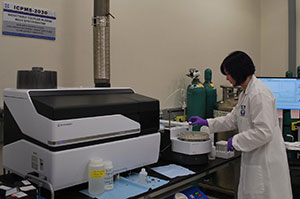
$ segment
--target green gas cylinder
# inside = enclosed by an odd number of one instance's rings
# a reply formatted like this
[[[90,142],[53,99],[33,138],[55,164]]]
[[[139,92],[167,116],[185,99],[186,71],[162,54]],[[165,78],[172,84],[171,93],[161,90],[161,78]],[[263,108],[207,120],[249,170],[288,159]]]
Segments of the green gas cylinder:
[[[213,118],[214,116],[213,111],[215,108],[217,101],[217,91],[214,85],[211,80],[212,80],[212,73],[211,69],[206,69],[204,74],[205,80],[204,84],[203,84],[205,89],[206,95],[206,109],[205,118]]]
[[[287,71],[285,75],[287,76],[285,77],[293,77],[293,72],[291,71]]]
[[[206,96],[205,89],[203,85],[198,78],[194,78],[192,81],[192,83],[188,86],[187,91],[187,118],[189,118],[192,116],[198,116],[204,118],[205,118],[205,113],[206,107],[205,109],[206,103]],[[198,126],[194,126],[193,129],[194,131],[198,131],[200,130],[200,126],[196,125]]]

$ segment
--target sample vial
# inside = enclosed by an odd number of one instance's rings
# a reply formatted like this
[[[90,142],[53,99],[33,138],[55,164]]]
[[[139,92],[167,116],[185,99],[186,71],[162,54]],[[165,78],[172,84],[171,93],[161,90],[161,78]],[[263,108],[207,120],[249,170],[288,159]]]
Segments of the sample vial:
[[[216,156],[216,148],[213,144],[212,147],[211,151],[208,156],[208,159],[211,160],[215,160]]]
[[[142,184],[146,185],[147,183],[147,173],[145,169],[146,168],[142,168],[139,174],[139,183]]]
[[[104,183],[104,188],[105,190],[109,190],[113,189],[113,168],[112,161],[104,161],[105,172]]]
[[[102,159],[101,158],[97,158],[95,159],[91,159],[88,166],[88,192],[93,195],[99,195],[103,193],[104,191],[104,178],[105,174],[104,163]]]

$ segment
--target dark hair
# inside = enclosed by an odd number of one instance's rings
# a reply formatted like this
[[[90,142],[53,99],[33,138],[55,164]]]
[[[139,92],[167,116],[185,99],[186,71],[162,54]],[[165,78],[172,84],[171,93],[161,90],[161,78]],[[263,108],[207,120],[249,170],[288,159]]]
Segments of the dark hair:
[[[249,75],[253,75],[255,72],[255,67],[253,62],[249,56],[244,52],[240,51],[235,51],[231,53],[223,60],[220,69],[222,73],[222,74],[226,75],[225,71],[236,81],[236,85],[233,86],[237,86],[241,84],[246,80]]]

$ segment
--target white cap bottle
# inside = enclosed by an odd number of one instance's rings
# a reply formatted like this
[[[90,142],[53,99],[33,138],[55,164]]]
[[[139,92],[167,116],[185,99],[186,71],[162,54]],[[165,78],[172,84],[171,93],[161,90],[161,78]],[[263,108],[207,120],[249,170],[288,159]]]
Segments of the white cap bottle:
[[[145,185],[147,184],[147,173],[145,169],[146,168],[142,168],[139,174],[139,183]]]
[[[209,136],[211,141],[211,151],[208,155],[208,159],[211,160],[215,160],[216,156],[216,147],[214,145],[214,134],[209,132],[209,127],[205,126],[202,126],[200,130],[202,132],[208,133]]]
[[[99,195],[103,193],[104,191],[104,178],[105,174],[104,163],[102,159],[100,158],[94,158],[96,159],[91,159],[88,166],[88,192],[93,195]]]
[[[213,144],[212,142],[212,147],[211,151],[208,156],[208,159],[211,160],[215,160],[216,158],[216,148]]]
[[[113,189],[113,168],[112,161],[104,161],[105,172],[104,183],[104,188],[105,190],[109,190]]]

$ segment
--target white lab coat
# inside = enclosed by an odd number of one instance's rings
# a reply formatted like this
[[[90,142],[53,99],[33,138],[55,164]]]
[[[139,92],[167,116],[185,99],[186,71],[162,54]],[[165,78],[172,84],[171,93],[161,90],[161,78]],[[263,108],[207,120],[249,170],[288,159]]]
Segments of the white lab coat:
[[[290,178],[286,152],[281,130],[279,125],[274,96],[268,88],[259,80],[253,75],[245,91],[241,93],[237,104],[231,112],[225,116],[212,119],[208,119],[209,128],[211,133],[238,129],[239,133],[234,136],[232,143],[236,151],[241,151],[241,163],[240,180],[238,190],[238,199],[292,199],[292,194]]]

